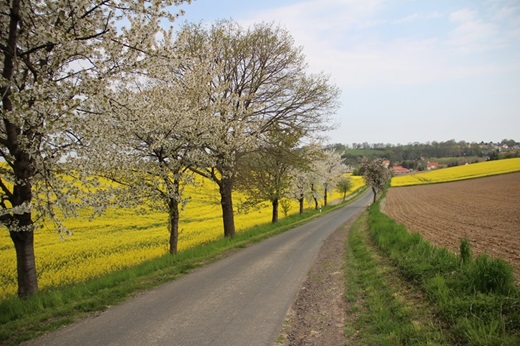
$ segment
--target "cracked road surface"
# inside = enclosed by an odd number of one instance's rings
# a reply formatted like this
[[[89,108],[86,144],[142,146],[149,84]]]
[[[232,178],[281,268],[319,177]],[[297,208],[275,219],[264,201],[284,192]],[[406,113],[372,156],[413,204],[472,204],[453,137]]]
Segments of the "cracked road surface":
[[[371,200],[371,193],[367,192],[350,204],[313,221],[243,249],[223,259],[198,269],[176,280],[140,294],[124,303],[110,308],[97,316],[85,319],[35,340],[27,345],[198,345],[273,345],[280,332],[285,316],[317,255],[322,244],[329,235],[367,206]]]

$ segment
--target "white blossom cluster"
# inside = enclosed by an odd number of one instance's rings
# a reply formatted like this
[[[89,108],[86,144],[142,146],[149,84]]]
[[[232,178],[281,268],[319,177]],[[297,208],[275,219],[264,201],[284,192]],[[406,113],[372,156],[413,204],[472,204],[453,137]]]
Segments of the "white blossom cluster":
[[[11,231],[34,229],[21,224],[37,222],[47,216],[56,219],[55,206],[67,216],[84,203],[82,196],[85,191],[98,192],[96,182],[83,173],[88,170],[79,163],[69,164],[79,151],[89,144],[89,139],[83,135],[90,132],[92,124],[102,126],[100,114],[92,113],[93,101],[125,76],[131,76],[140,69],[147,54],[157,48],[156,35],[162,31],[159,22],[176,17],[171,7],[185,1],[117,1],[13,0],[0,3],[0,49],[2,53],[0,84],[2,119],[0,123],[0,191],[2,214],[0,222]],[[32,206],[23,213],[22,206]]]

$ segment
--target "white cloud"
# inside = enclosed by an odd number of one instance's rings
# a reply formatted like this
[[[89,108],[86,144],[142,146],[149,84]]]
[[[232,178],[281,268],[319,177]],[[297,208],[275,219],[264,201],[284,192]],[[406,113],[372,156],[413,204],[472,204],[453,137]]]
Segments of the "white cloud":
[[[503,41],[500,37],[498,28],[493,22],[487,22],[479,18],[478,13],[469,9],[463,9],[450,13],[450,20],[456,24],[456,26],[451,33],[451,37],[447,43],[452,48],[461,53],[470,53],[481,52],[499,47],[503,45]]]
[[[392,19],[385,16],[386,5],[378,0],[359,1],[351,0],[309,0],[257,13],[241,23],[245,25],[260,21],[272,21],[287,28],[295,40],[297,45],[302,45],[312,71],[316,72],[323,71],[331,75],[337,84],[343,88],[392,85],[407,85],[422,84],[442,80],[448,81],[493,72],[504,67],[496,67],[489,63],[465,62],[460,54],[476,53],[497,48],[504,45],[499,29],[494,23],[485,21],[479,18],[479,12],[469,8],[460,9],[449,14],[449,21],[443,20],[445,27],[454,26],[447,37],[432,32],[431,37],[413,37],[411,32],[409,36],[386,35],[386,31],[391,31],[401,24],[423,24],[427,20],[447,18],[438,11],[421,12],[417,10],[408,15]]]

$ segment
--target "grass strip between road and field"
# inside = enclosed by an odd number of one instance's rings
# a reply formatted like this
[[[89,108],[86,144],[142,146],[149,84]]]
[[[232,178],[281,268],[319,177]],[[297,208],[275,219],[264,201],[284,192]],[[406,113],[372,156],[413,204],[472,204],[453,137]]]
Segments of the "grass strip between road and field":
[[[350,344],[378,344],[382,345],[427,344],[450,344],[453,338],[450,332],[446,329],[442,320],[438,318],[437,308],[428,301],[420,289],[404,279],[392,262],[388,260],[374,244],[368,232],[368,221],[369,215],[366,211],[351,228],[346,246],[346,288],[345,299],[347,303],[347,317],[345,327],[346,337]]]
[[[483,255],[472,260],[470,245],[465,239],[461,240],[461,255],[456,255],[443,248],[433,246],[422,238],[421,234],[408,232],[406,228],[381,212],[377,202],[360,218],[350,233],[347,248],[347,286],[346,299],[350,307],[348,312],[355,322],[346,328],[349,337],[361,340],[362,345],[384,340],[392,344],[460,344],[483,345],[520,345],[520,290],[515,287],[512,267],[504,261]]]
[[[122,302],[137,293],[160,285],[178,278],[196,268],[217,260],[239,248],[243,248],[267,238],[281,233],[342,207],[359,197],[367,188],[363,187],[355,192],[347,201],[334,205],[330,205],[320,210],[307,211],[300,215],[293,215],[282,219],[277,223],[260,225],[238,233],[232,239],[226,238],[200,245],[181,252],[176,255],[167,254],[163,256],[143,263],[135,267],[126,269],[81,283],[73,285],[43,290],[32,296],[25,299],[14,297],[0,301],[0,345],[16,345],[24,341],[31,340],[45,333],[56,329],[63,325],[71,323],[83,317],[103,311],[108,307]]]

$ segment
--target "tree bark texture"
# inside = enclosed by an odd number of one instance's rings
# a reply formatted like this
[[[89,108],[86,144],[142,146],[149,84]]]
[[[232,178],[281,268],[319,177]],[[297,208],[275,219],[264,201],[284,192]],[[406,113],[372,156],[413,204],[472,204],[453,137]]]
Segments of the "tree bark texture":
[[[179,202],[175,199],[171,197],[169,204],[169,229],[170,233],[169,244],[169,252],[172,254],[177,254],[178,250],[178,237],[179,217],[180,219],[179,210]]]
[[[221,197],[221,203],[223,219],[224,235],[226,237],[232,238],[235,234],[235,229],[234,216],[232,196],[233,184],[233,179],[227,178],[222,178],[221,182],[219,185],[219,190]]]
[[[18,291],[18,295],[21,299],[38,292],[37,274],[35,262],[34,245],[34,231],[10,231],[10,235],[15,247],[17,260],[17,271]]]
[[[279,208],[279,201],[280,200],[276,199],[272,201],[272,223],[277,223],[279,219],[278,206]]]
[[[38,291],[34,249],[34,230],[31,212],[21,213],[4,214],[3,222],[8,225],[10,235],[15,247],[17,259],[18,293],[19,297],[26,297]],[[31,156],[28,152],[21,147],[20,138],[23,129],[12,123],[4,115],[3,120],[5,128],[6,138],[2,144],[6,146],[14,159],[12,165],[14,175],[16,179],[11,193],[6,193],[13,208],[24,205],[30,205],[32,198],[32,190],[31,179],[34,175]],[[11,87],[9,81],[13,80],[16,53],[18,38],[18,30],[20,19],[20,0],[13,0],[10,4],[8,41],[3,53],[4,57],[2,75],[6,82],[0,89],[2,96],[2,113],[7,114],[13,110],[13,105],[11,101]],[[25,130],[25,137],[32,138],[32,130]]]
[[[304,210],[304,198],[303,196],[298,200],[299,204],[299,214],[303,214]]]
[[[327,205],[328,192],[327,188],[324,188],[324,207],[328,206]]]

